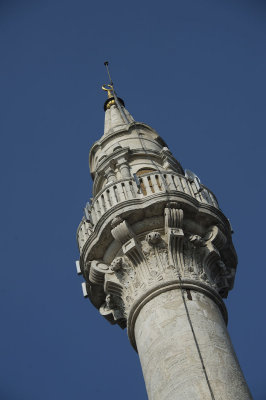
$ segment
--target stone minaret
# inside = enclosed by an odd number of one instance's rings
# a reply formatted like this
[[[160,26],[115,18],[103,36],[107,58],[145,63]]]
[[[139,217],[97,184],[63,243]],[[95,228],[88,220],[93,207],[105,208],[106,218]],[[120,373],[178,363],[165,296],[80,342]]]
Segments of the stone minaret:
[[[140,357],[149,400],[247,400],[252,398],[242,373],[227,331],[227,311],[222,298],[226,298],[229,290],[233,288],[237,259],[232,242],[230,223],[220,209],[214,194],[200,182],[196,175],[189,171],[184,171],[163,140],[154,129],[144,123],[136,122],[124,106],[123,100],[117,97],[112,85],[108,85],[108,98],[104,105],[105,115],[104,135],[92,146],[89,157],[89,164],[93,181],[93,199],[86,205],[84,216],[77,230],[77,239],[80,252],[80,260],[77,264],[78,272],[84,275],[83,292],[106,320],[127,329],[129,341]]]

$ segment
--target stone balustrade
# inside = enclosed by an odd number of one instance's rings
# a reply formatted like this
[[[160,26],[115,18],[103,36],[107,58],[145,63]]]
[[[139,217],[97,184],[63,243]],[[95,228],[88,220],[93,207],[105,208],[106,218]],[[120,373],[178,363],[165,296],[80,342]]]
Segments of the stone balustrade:
[[[145,174],[138,178],[139,182],[137,182],[134,178],[130,178],[110,183],[96,195],[91,204],[90,211],[92,225],[96,225],[103,215],[113,207],[119,204],[132,199],[143,199],[161,193],[168,193],[179,192],[187,194],[201,203],[210,205],[216,208],[219,208],[218,203],[213,193],[203,185],[200,185],[200,191],[194,182],[189,181],[189,179],[180,174],[172,172],[157,172]],[[77,238],[79,245],[80,250],[92,232],[87,221],[83,219],[80,224],[77,231]]]

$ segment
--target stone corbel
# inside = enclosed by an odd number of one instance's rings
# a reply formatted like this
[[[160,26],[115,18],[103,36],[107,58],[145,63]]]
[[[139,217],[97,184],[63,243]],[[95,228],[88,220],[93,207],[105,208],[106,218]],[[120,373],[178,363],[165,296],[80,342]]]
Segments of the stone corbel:
[[[205,243],[205,255],[203,261],[205,268],[209,271],[216,263],[220,261],[220,252],[224,247],[226,243],[226,238],[225,236],[217,226],[213,226],[208,232],[203,239],[204,239]]]
[[[129,257],[133,263],[133,264],[137,265],[144,261],[144,259],[141,248],[136,239],[137,238],[131,238],[130,240],[125,243],[122,247],[122,249],[123,253]]]
[[[88,279],[91,283],[104,286],[104,282],[105,274],[112,273],[112,271],[109,266],[105,264],[100,260],[94,260],[88,263],[90,264],[88,265],[89,269]]]
[[[86,280],[86,289],[92,285],[94,289],[96,304],[95,302],[96,307],[98,303],[98,296],[100,300],[100,298],[104,293],[113,295],[114,296],[120,298],[122,297],[123,288],[119,281],[115,275],[112,267],[105,264],[100,260],[94,260],[87,263],[86,266],[84,276]],[[88,295],[89,297],[89,292],[87,289]]]
[[[227,243],[227,239],[221,230],[216,226],[212,226],[203,238],[197,235],[189,235],[188,240],[201,250],[202,257],[203,271],[201,277],[208,283],[210,283],[208,277],[210,277],[211,281],[216,288],[216,289],[222,297],[227,297],[228,291],[232,285],[231,286],[232,275],[233,273],[229,267],[228,269],[222,260],[220,252],[224,249]]]
[[[138,269],[138,273],[140,276],[141,281],[145,281],[145,279],[149,279],[149,270],[144,256],[140,245],[138,241],[136,236],[127,222],[123,220],[118,217],[117,219],[112,222],[114,227],[111,232],[114,238],[121,243],[122,247],[122,251],[124,255],[126,255],[135,267],[139,267]]]
[[[208,232],[204,237],[204,239],[207,243],[210,242],[220,251],[221,250],[224,248],[227,241],[227,240],[225,236],[221,230],[215,225],[216,226],[212,226],[210,230]]]
[[[204,250],[205,254],[203,261],[205,271],[207,271],[211,278],[215,283],[217,290],[222,297],[227,297],[229,289],[231,285],[229,281],[230,277],[231,270],[229,270],[221,259],[221,250],[223,250],[226,245],[227,241],[226,237],[223,233],[217,226],[213,226],[205,236],[204,238],[205,242],[205,246]]]
[[[116,304],[115,298],[112,294],[107,294],[107,295],[104,302],[99,309],[100,314],[106,318],[111,324],[115,324],[117,323],[123,328],[127,327],[126,326],[126,321],[124,317],[123,313],[120,309]]]
[[[112,274],[108,275],[105,276],[104,288],[104,292],[106,293],[110,293],[113,295],[119,296],[121,299],[123,291],[123,287],[117,277],[113,272]]]
[[[112,324],[118,323],[123,329],[125,326],[125,321],[123,313],[123,300],[122,302],[123,287],[114,272],[113,267],[105,264],[100,260],[93,260],[86,264],[85,275],[86,282],[83,285],[83,292],[85,297],[90,297],[94,305],[98,308],[101,315],[102,315]],[[103,301],[105,297],[105,301]]]
[[[168,246],[169,258],[170,264],[174,265],[179,273],[183,273],[184,271],[183,244],[184,238],[184,233],[182,228],[183,226],[183,210],[178,208],[178,203],[169,203],[165,209],[165,229],[168,241]]]
[[[218,268],[217,269],[217,274],[215,278],[215,283],[217,287],[217,289],[222,297],[227,297],[230,285],[227,278],[228,278],[228,272],[226,267],[223,261],[219,260],[216,264]]]

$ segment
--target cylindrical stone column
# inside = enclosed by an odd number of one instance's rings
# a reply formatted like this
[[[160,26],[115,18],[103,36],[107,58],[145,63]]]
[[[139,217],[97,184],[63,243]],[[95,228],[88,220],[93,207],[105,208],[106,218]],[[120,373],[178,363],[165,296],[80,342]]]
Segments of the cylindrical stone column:
[[[115,182],[116,180],[116,175],[113,169],[114,168],[108,167],[105,172],[105,175],[107,179],[107,183]]]
[[[196,400],[248,400],[252,399],[230,340],[225,323],[219,308],[213,300],[203,294],[196,291],[190,291],[192,300],[188,300],[186,291],[184,295],[187,307],[209,381],[210,391],[188,318],[180,290],[174,289],[160,294],[145,304],[140,311],[135,324],[135,339],[142,367],[149,400],[183,400],[187,399]]]
[[[118,164],[121,175],[123,178],[127,178],[126,179],[131,177],[129,164],[128,163],[127,159],[125,157],[118,159]]]

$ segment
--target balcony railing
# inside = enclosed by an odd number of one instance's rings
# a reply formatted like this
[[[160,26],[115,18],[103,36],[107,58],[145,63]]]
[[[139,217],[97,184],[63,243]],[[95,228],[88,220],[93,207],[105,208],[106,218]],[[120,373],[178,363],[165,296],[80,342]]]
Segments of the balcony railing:
[[[156,194],[165,192],[170,193],[182,192],[192,197],[201,203],[210,205],[219,208],[218,203],[213,193],[208,189],[202,185],[200,185],[200,191],[195,183],[188,180],[185,176],[175,173],[153,172],[141,176],[138,183],[132,178],[120,180],[109,184],[96,195],[91,204],[90,211],[92,224],[95,225],[106,212],[118,204],[133,199],[142,199]],[[80,224],[77,232],[79,245],[82,248],[92,231],[88,222],[84,218]]]

